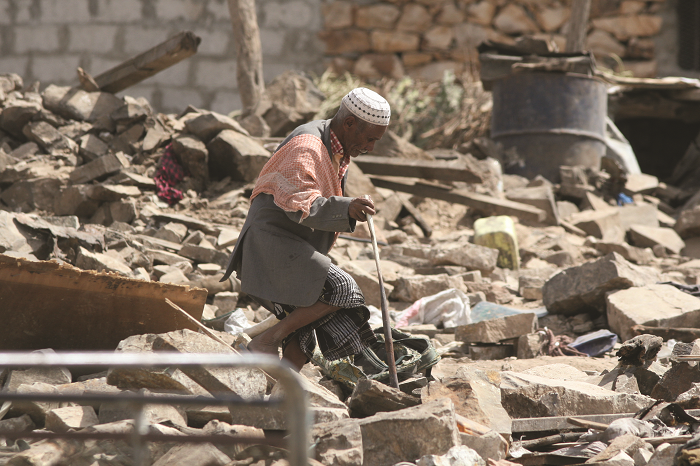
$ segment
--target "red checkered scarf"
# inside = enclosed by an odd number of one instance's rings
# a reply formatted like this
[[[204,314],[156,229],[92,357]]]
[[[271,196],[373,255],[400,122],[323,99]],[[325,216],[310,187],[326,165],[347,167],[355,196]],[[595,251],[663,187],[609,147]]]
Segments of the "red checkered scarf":
[[[311,205],[319,197],[342,196],[341,180],[347,169],[349,158],[344,156],[336,167],[329,154],[326,147],[318,136],[304,134],[295,137],[273,154],[260,173],[251,197],[251,201],[260,193],[272,194],[276,205],[286,211],[291,212],[302,211],[302,220],[309,216]],[[332,148],[336,153],[333,160],[337,160],[343,149],[335,135],[331,130],[331,138]],[[341,150],[336,152],[337,146]],[[346,157],[348,161],[344,163]]]

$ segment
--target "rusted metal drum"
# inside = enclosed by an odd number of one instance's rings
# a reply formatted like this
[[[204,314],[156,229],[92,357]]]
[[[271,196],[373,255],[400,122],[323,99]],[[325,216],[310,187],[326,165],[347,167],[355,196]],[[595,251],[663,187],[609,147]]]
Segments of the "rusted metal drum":
[[[495,81],[493,87],[493,108],[491,134],[493,140],[502,144],[505,152],[504,169],[507,173],[522,175],[531,178],[540,174],[554,182],[559,180],[559,165],[579,165],[598,168],[606,151],[605,132],[607,109],[607,85],[598,79],[580,75],[550,72],[524,72],[513,74]]]

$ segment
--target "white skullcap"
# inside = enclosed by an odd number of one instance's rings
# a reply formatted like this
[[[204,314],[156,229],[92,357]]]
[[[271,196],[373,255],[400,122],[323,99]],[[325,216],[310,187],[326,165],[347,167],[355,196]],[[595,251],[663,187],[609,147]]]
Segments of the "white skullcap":
[[[349,111],[362,120],[375,125],[384,126],[388,126],[391,114],[389,102],[377,93],[367,88],[356,88],[349,92],[341,101]]]

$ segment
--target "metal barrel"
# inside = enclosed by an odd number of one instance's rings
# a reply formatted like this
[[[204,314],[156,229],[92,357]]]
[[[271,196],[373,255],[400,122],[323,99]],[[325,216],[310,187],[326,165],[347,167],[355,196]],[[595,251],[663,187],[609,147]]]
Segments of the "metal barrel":
[[[559,165],[579,165],[598,168],[606,150],[605,141],[605,130],[607,110],[607,89],[605,83],[597,79],[582,75],[550,72],[519,72],[495,81],[493,87],[493,108],[491,134],[493,140],[502,144],[506,155],[504,166],[506,172],[531,178],[539,174],[555,182],[559,180]]]

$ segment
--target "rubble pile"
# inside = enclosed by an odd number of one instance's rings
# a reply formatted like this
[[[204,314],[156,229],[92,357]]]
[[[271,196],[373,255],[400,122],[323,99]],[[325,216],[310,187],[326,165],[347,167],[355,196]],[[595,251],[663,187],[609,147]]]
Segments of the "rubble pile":
[[[423,151],[398,138],[389,138],[381,150],[418,154],[406,163],[391,157],[392,178],[380,174],[376,157],[360,157],[350,168],[348,196],[371,195],[379,209],[375,217],[382,270],[392,316],[402,336],[395,339],[417,354],[411,371],[401,374],[399,390],[365,377],[351,383],[334,378],[326,365],[307,364],[301,372],[311,405],[314,465],[507,465],[507,460],[545,464],[670,465],[676,456],[692,456],[693,444],[683,447],[699,424],[699,348],[700,302],[697,297],[700,219],[696,194],[669,186],[648,175],[630,175],[622,181],[607,171],[562,166],[560,183],[498,174],[491,161],[446,151]],[[253,137],[255,123],[189,107],[180,115],[156,114],[145,100],[49,85],[42,93],[25,87],[15,74],[0,76],[0,252],[17,262],[53,260],[70,267],[107,273],[116,280],[143,280],[205,288],[209,296],[201,319],[222,342],[188,329],[130,335],[115,348],[118,352],[177,351],[187,353],[228,353],[275,321],[269,312],[243,293],[236,279],[219,282],[248,210],[252,182],[280,139]],[[21,393],[180,393],[202,396],[224,391],[252,401],[284,396],[280,387],[259,371],[234,369],[164,370],[113,368],[104,373],[84,374],[67,370],[4,370],[0,375],[3,390]],[[286,427],[283,413],[273,409],[149,405],[145,412],[151,433],[267,437]],[[26,402],[0,406],[0,432],[134,432],[132,413],[115,404]],[[0,448],[0,465],[49,464],[133,465],[129,442],[65,440],[7,440]],[[283,449],[267,446],[155,443],[148,446],[150,465],[286,465]],[[332,261],[355,278],[370,305],[380,306],[379,281],[366,225],[360,224],[352,235],[341,235],[330,254]],[[299,99],[305,111],[294,111],[295,102],[271,105],[263,120],[278,129],[299,123],[308,112],[309,100]],[[430,182],[415,178],[420,169],[439,179]],[[488,141],[475,141],[473,149],[488,148]],[[371,323],[382,325],[375,307]]]

